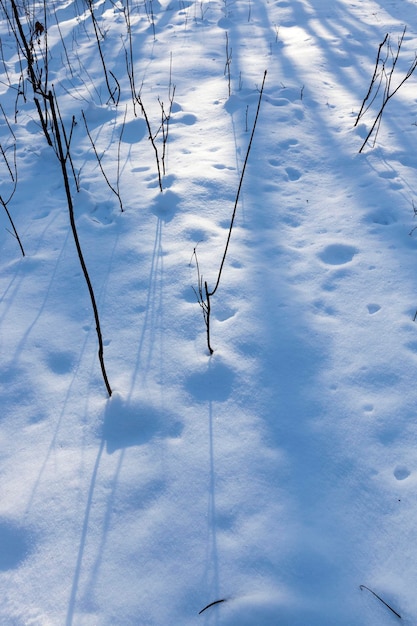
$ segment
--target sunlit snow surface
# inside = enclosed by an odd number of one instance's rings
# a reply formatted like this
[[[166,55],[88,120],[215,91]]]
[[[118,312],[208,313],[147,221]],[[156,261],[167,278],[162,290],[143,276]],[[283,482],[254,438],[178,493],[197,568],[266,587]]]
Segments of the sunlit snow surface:
[[[376,142],[358,153],[378,111],[378,97],[355,128],[354,124],[373,73],[379,45],[388,32],[394,53],[405,24],[407,28],[393,78],[394,87],[405,76],[417,50],[415,3],[407,0],[221,0],[101,0],[92,4],[79,0],[36,2],[16,2],[27,38],[37,20],[47,31],[31,40],[40,67],[48,54],[48,88],[53,89],[68,139],[75,178],[67,157],[77,230],[97,301],[103,337],[105,363],[113,394],[109,400],[101,374],[95,324],[89,295],[74,244],[60,164],[42,132],[23,53],[5,16],[11,1],[0,6],[0,196],[7,200],[17,179],[16,191],[7,206],[26,253],[23,258],[4,207],[0,206],[0,625],[13,626],[382,626],[396,623],[417,624],[417,412],[417,233],[413,234],[417,159],[416,75],[407,80],[385,108]],[[211,358],[208,352],[203,312],[197,301],[199,273],[212,289],[216,282],[266,69],[268,74],[220,284],[211,301]],[[175,87],[160,192],[155,154],[140,105],[131,99],[132,78],[155,135]],[[154,140],[162,157],[162,130]],[[360,585],[366,585],[390,606],[385,605]]]

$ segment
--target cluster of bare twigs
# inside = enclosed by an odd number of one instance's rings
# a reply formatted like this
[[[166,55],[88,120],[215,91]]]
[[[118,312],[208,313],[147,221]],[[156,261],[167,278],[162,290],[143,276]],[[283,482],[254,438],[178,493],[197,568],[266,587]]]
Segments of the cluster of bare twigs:
[[[136,76],[134,66],[134,59],[132,42],[131,13],[129,0],[126,0],[126,5],[123,11],[126,23],[128,37],[127,46],[124,43],[126,69],[129,80],[134,115],[137,116],[137,108],[138,106],[144,118],[148,133],[148,138],[153,148],[157,170],[159,187],[161,192],[163,191],[163,185],[162,178],[166,173],[166,162],[165,164],[168,137],[169,133],[169,126],[175,94],[175,84],[172,83],[172,52],[170,55],[170,63],[168,93],[168,109],[158,95],[158,101],[160,108],[160,121],[157,127],[156,131],[153,130],[149,115],[144,103],[142,92],[143,83],[138,90],[136,83]],[[160,152],[160,143],[158,146],[158,137],[161,137],[162,147]]]
[[[45,140],[53,150],[59,163],[65,192],[71,229],[77,253],[89,294],[95,321],[98,343],[98,354],[102,375],[108,395],[112,394],[104,360],[104,346],[97,304],[92,282],[85,261],[74,215],[74,196],[72,191],[79,191],[81,170],[77,172],[72,159],[71,148],[74,131],[77,125],[76,116],[72,115],[70,121],[64,121],[60,109],[58,95],[50,78],[47,19],[48,14],[45,0],[42,20],[36,19],[24,2],[22,7],[16,0],[0,0],[0,7],[15,41],[21,73],[17,86],[10,76],[0,43],[0,60],[3,64],[5,78],[8,87],[16,90],[14,118],[17,122],[20,98],[25,104],[33,102]],[[126,36],[123,40],[126,68],[134,117],[141,115],[144,119],[155,158],[159,188],[163,192],[163,179],[167,170],[167,152],[170,124],[175,94],[175,85],[172,81],[172,53],[170,57],[168,92],[167,102],[157,96],[159,115],[151,118],[143,100],[143,81],[138,88],[136,79],[135,60],[132,37],[132,0],[123,0],[117,4],[117,9],[123,12],[126,25]],[[77,54],[75,40],[72,52],[67,50],[56,13],[55,19],[62,42],[68,80],[74,100],[89,102],[94,99],[86,98],[85,93],[97,96],[101,104],[105,104],[116,111],[120,103],[121,89],[119,81],[106,64],[104,43],[106,34],[100,26],[93,0],[87,0],[85,9],[92,25],[93,40],[95,39],[107,90],[107,101],[103,103],[100,95]],[[258,118],[266,76],[265,70],[260,91],[256,114],[239,182],[226,242],[214,286],[210,286],[201,273],[195,247],[194,254],[197,270],[197,300],[202,310],[206,329],[209,354],[213,353],[210,337],[210,328],[212,300],[219,287],[229,247],[243,181]],[[0,164],[5,170],[9,188],[0,195],[0,202],[6,213],[11,226],[11,233],[16,239],[24,256],[24,249],[11,215],[9,205],[15,193],[18,181],[16,157],[16,138],[5,112],[1,107],[10,134],[9,141],[0,146]],[[84,110],[80,111],[86,134],[90,142],[100,171],[108,187],[117,198],[121,212],[124,211],[120,180],[121,145],[127,114],[126,105],[117,148],[117,170],[115,176],[109,175],[104,159],[105,151],[97,147],[97,138],[90,128]],[[232,52],[226,32],[226,55],[225,74],[228,78],[229,96],[231,89],[230,69]],[[79,70],[91,83],[81,82],[81,88],[73,82],[77,73],[71,63],[71,57],[79,60]],[[152,0],[146,0],[145,5],[146,13],[154,31],[155,27]],[[229,11],[229,3],[225,3],[225,11]],[[80,27],[87,29],[84,19]],[[70,93],[61,83],[60,88]],[[246,108],[246,129],[248,124]]]
[[[79,260],[88,289],[93,310],[96,327],[99,348],[98,353],[103,379],[109,396],[113,393],[109,383],[104,360],[104,347],[97,305],[93,287],[87,268],[81,246],[75,221],[73,200],[71,190],[70,172],[74,176],[74,169],[70,149],[72,134],[75,124],[75,120],[73,116],[69,133],[65,127],[60,112],[57,98],[53,88],[49,86],[48,73],[48,56],[47,43],[40,56],[34,52],[33,37],[39,37],[46,30],[40,22],[36,22],[29,38],[25,33],[18,7],[15,0],[10,0],[11,13],[3,0],[1,0],[1,6],[16,40],[17,47],[26,63],[27,73],[27,79],[33,89],[33,98],[47,143],[53,148],[60,164],[65,190],[71,228]],[[10,170],[11,177],[17,182],[17,175]],[[10,196],[7,200],[2,203],[7,212],[7,204],[10,200]],[[4,150],[3,150],[4,159],[8,163]]]
[[[60,81],[60,87],[76,100],[88,103],[98,99],[100,103],[117,110],[121,95],[121,87],[118,79],[106,64],[105,47],[106,32],[100,25],[96,3],[92,0],[87,0],[83,9],[89,18],[91,33],[87,32],[86,18],[78,21],[89,38],[95,41],[107,92],[107,99],[103,102],[101,95],[77,53],[77,42],[74,32],[72,50],[67,49],[55,8],[47,6],[46,0],[43,3],[42,17],[35,19],[33,6],[13,0],[0,0],[0,8],[15,42],[20,68],[19,84],[11,77],[0,40],[0,58],[4,71],[2,75],[7,88],[16,90],[14,120],[16,124],[19,111],[19,102],[33,102],[42,131],[47,143],[54,151],[60,165],[65,190],[71,228],[77,252],[87,286],[94,315],[98,341],[99,358],[102,374],[108,394],[112,394],[104,361],[104,347],[97,305],[93,287],[84,258],[74,215],[74,203],[72,188],[79,192],[81,170],[77,172],[72,159],[71,144],[77,122],[74,114],[69,123],[63,121],[56,92],[50,77],[50,52],[48,46],[48,19],[52,11],[61,40],[64,62],[69,89]],[[135,74],[131,19],[132,9],[132,0],[124,0],[117,4],[117,10],[122,10],[126,24],[126,36],[123,40],[134,115],[141,114],[144,118],[155,157],[160,191],[163,192],[163,178],[166,174],[169,128],[176,87],[172,82],[172,53],[170,57],[168,102],[157,96],[159,115],[152,119],[145,106],[142,94],[143,82],[137,90]],[[18,179],[16,156],[16,138],[5,111],[1,108],[9,133],[9,139],[0,146],[0,166],[4,171],[0,202],[6,213],[11,226],[11,234],[16,238],[23,256],[25,252],[9,209],[9,205],[16,191]],[[89,127],[86,116],[81,109],[82,120],[101,173],[110,190],[117,198],[121,212],[124,211],[120,182],[121,170],[121,148],[127,113],[126,106],[119,135],[115,177],[109,174],[103,160],[105,152],[97,146],[97,139]],[[133,2],[135,11],[142,5],[155,36],[155,25],[153,0],[146,0],[141,4]],[[75,77],[82,74],[81,86],[76,84]],[[79,66],[77,71],[74,67],[74,62]]]
[[[126,121],[126,108],[125,111],[124,118],[121,131],[119,136],[117,156],[117,164],[116,181],[115,185],[112,185],[104,169],[102,162],[103,154],[99,155],[97,148],[96,143],[91,134],[84,111],[81,112],[87,134],[93,149],[98,165],[105,181],[109,188],[118,200],[121,212],[124,212],[123,203],[120,188],[120,148]]]
[[[406,31],[406,26],[398,39],[396,51],[394,51],[391,44],[390,35],[387,33],[378,48],[374,70],[366,96],[364,98],[354,125],[356,127],[361,119],[373,106],[377,102],[377,112],[369,131],[358,152],[361,153],[373,135],[372,147],[374,146],[377,138],[381,123],[384,110],[387,104],[398,91],[403,84],[412,76],[417,66],[417,54],[411,63],[406,73],[395,87],[393,84],[393,79],[400,53]]]
[[[105,36],[101,30],[95,15],[93,0],[87,0],[88,8],[90,13],[99,54],[103,69],[105,80],[109,95],[108,103],[111,102],[116,105],[118,104],[120,97],[120,86],[116,77],[111,70],[107,70],[107,65],[104,56],[101,43]],[[114,86],[111,85],[110,76],[114,82]]]
[[[3,107],[0,102],[0,109],[3,115],[10,133],[11,142],[4,146],[0,142],[0,153],[3,161],[2,162],[5,167],[6,174],[1,177],[3,181],[9,179],[10,188],[7,193],[7,195],[0,194],[0,203],[3,207],[6,213],[12,229],[12,233],[19,245],[22,255],[25,256],[24,249],[10,212],[8,206],[16,191],[18,179],[18,174],[16,158],[16,137],[12,129]],[[12,157],[9,156],[8,152],[12,152]]]
[[[224,71],[224,75],[227,77],[228,83],[228,92],[229,98],[231,95],[231,70],[232,52],[232,48],[229,47],[229,40],[228,33],[227,30],[225,34],[226,36],[226,42],[225,46],[226,58]]]
[[[140,107],[147,126],[148,134],[148,139],[150,140],[155,156],[158,178],[159,187],[161,192],[163,191],[163,185],[162,178],[166,173],[166,154],[169,129],[169,124],[171,116],[175,92],[175,87],[170,80],[169,89],[169,101],[168,110],[165,110],[164,102],[158,97],[158,101],[160,106],[160,122],[155,132],[153,131],[148,113],[145,108],[142,96],[140,91],[135,94],[135,100]],[[161,153],[160,151],[157,140],[161,135],[162,147]]]

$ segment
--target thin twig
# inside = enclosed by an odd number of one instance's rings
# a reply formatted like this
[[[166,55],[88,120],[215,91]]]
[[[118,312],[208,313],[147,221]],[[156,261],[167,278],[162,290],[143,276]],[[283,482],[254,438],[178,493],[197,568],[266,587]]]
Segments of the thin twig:
[[[94,9],[92,0],[88,0],[88,5],[93,25],[95,36],[104,74],[106,84],[109,94],[109,98],[117,107],[120,97],[120,86],[117,81],[114,75],[111,71],[108,72],[100,40],[100,37],[104,38],[103,34],[101,31],[94,13]],[[116,83],[116,88],[112,90],[110,84],[108,74],[112,76]],[[117,92],[117,97],[114,96]]]
[[[50,105],[53,123],[57,144],[59,157],[65,188],[71,228],[77,252],[82,269],[89,293],[94,315],[99,348],[98,355],[103,378],[109,398],[112,394],[112,390],[108,379],[104,361],[104,347],[98,310],[94,292],[82,251],[82,250],[75,221],[74,210],[64,150],[61,138],[61,130],[59,124],[55,106],[54,97],[50,90],[47,96]]]
[[[196,260],[198,284],[198,292],[195,290],[199,304],[202,309],[206,328],[207,344],[210,356],[214,353],[211,345],[210,332],[211,306],[211,298],[216,292],[219,286],[221,277],[227,254],[237,210],[241,190],[246,169],[258,119],[267,71],[265,70],[259,96],[257,108],[250,138],[242,170],[237,191],[232,215],[227,238],[216,281],[214,288],[210,290],[207,281],[203,282],[203,278],[199,266],[195,247],[194,249],[194,256]]]
[[[402,619],[400,614],[396,611],[386,602],[370,588],[364,585],[360,585],[361,590],[365,589],[369,591],[372,594],[383,604],[395,615],[400,619]]]
[[[206,606],[201,610],[199,611],[199,615],[203,613],[204,611],[213,606],[224,602],[226,601],[225,597],[224,599],[217,600],[212,602]]]
[[[254,136],[259,113],[267,71],[265,70],[261,88],[260,91],[256,113],[250,139],[247,150],[241,174],[233,211],[227,239],[215,286],[209,293],[210,297],[214,295],[218,288],[230,241],[239,199],[244,177],[245,172]]]
[[[226,42],[225,46],[226,56],[226,60],[225,64],[224,73],[225,77],[227,74],[228,82],[228,94],[230,98],[231,92],[231,72],[230,68],[232,59],[232,48],[229,49],[229,43],[228,34],[227,30],[225,34],[226,36]]]
[[[382,49],[389,36],[387,32],[383,41],[379,45],[376,59],[375,63],[374,72],[370,82],[369,88],[367,93],[363,100],[361,107],[355,122],[354,127],[356,127],[362,115],[367,111],[363,111],[365,104],[369,98],[373,88],[375,82],[377,77],[378,68],[381,52]]]
[[[122,213],[124,210],[123,205],[119,191],[113,187],[108,178],[101,163],[102,159],[98,154],[95,143],[93,139],[89,130],[86,118],[83,110],[81,111],[85,127],[98,163],[103,176],[107,184],[111,190],[116,196],[118,199],[120,208]]]
[[[385,60],[382,61],[381,79],[377,89],[378,94],[383,77],[385,81],[384,92],[382,98],[382,103],[371,127],[359,150],[360,154],[370,139],[374,132],[374,137],[373,146],[375,145],[382,119],[382,116],[386,106],[393,96],[397,93],[400,88],[413,73],[417,67],[417,55],[403,78],[395,88],[391,90],[392,81],[394,73],[399,57],[406,30],[406,26],[404,29],[398,40],[397,49],[394,55],[387,35],[379,47],[377,58],[377,62],[379,61],[380,53],[382,47],[387,41],[387,52]],[[367,108],[363,112],[364,102],[368,99],[374,85],[376,76],[376,71],[377,67],[375,67],[374,74],[367,95],[364,100],[359,114],[355,124],[356,125],[360,118],[369,108],[375,99],[376,93]],[[392,62],[389,72],[386,69],[386,61],[391,54]]]

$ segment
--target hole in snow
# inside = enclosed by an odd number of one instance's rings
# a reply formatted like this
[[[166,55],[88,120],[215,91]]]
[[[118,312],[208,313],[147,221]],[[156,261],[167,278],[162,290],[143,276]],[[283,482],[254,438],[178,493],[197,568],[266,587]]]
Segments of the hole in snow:
[[[75,355],[69,352],[50,352],[46,358],[47,364],[51,371],[58,375],[62,375],[70,372],[74,369],[76,358],[75,360]]]
[[[302,173],[300,171],[295,168],[292,167],[288,167],[284,169],[286,169],[287,175],[290,181],[296,181],[300,179],[302,175]]]
[[[411,472],[410,472],[406,466],[400,465],[394,469],[394,475],[396,479],[400,481],[405,479],[409,477]]]
[[[323,249],[319,254],[320,259],[325,263],[331,265],[341,265],[350,262],[358,251],[357,249],[352,246],[347,245],[343,244],[332,244]]]

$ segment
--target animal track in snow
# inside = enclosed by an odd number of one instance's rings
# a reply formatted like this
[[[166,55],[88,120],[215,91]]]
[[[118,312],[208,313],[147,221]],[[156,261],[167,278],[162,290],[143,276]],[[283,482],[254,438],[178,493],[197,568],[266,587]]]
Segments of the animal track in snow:
[[[50,352],[47,356],[47,362],[48,366],[52,372],[59,375],[63,375],[71,372],[74,368],[76,360],[75,355],[69,352]]]
[[[167,174],[162,179],[162,185],[164,190],[168,189],[173,185],[176,180],[176,176],[172,174]],[[153,173],[148,176],[147,181],[147,188],[159,188],[159,180],[156,174]]]
[[[368,219],[372,222],[379,225],[387,226],[396,222],[397,221],[396,217],[389,212],[385,210],[381,211],[376,211],[368,215]]]
[[[35,215],[34,215],[32,219],[37,220],[43,219],[49,216],[50,212],[49,210],[42,210],[39,214]]]
[[[186,113],[179,117],[173,116],[172,116],[170,120],[170,123],[177,124],[183,124],[189,126],[194,125],[197,121],[197,116],[191,113]]]
[[[231,166],[227,166],[223,164],[219,163],[218,164],[214,164],[213,167],[220,170],[228,169],[229,170],[235,170],[235,168]]]
[[[379,172],[379,176],[382,178],[387,179],[391,179],[396,178],[397,175],[394,171],[390,170],[385,170],[387,171]]]
[[[286,106],[290,104],[290,100],[286,98],[276,98],[266,97],[265,100],[270,104],[273,106],[280,107]]]
[[[407,467],[403,465],[397,465],[394,470],[394,475],[397,480],[400,481],[404,480],[409,477],[411,473]]]
[[[354,247],[346,244],[336,243],[338,244],[331,244],[325,247],[318,255],[321,260],[325,263],[329,265],[342,265],[350,262],[353,258],[359,251]]]
[[[296,181],[300,179],[302,175],[302,171],[301,173],[298,169],[291,167],[286,167],[285,170],[290,181]]]
[[[333,307],[328,305],[322,300],[315,300],[317,301],[313,302],[314,308],[314,313],[318,315],[329,316],[333,316],[338,312]]]
[[[351,381],[363,389],[370,388],[376,390],[381,389],[386,390],[395,386],[399,382],[399,377],[396,371],[390,367],[389,363],[381,364],[361,367],[360,369],[351,376]]]
[[[290,138],[290,139],[283,141],[279,143],[279,148],[283,149],[287,149],[292,148],[298,145],[298,140],[293,138]]]
[[[378,312],[381,308],[378,304],[371,303],[367,305],[367,308],[370,315],[372,315]]]
[[[226,306],[220,306],[218,311],[217,309],[214,315],[217,320],[221,322],[223,322],[231,318],[236,314],[236,310]]]
[[[269,164],[273,166],[273,167],[277,167],[281,164],[280,163],[279,159],[275,158],[272,158],[268,160]]]

